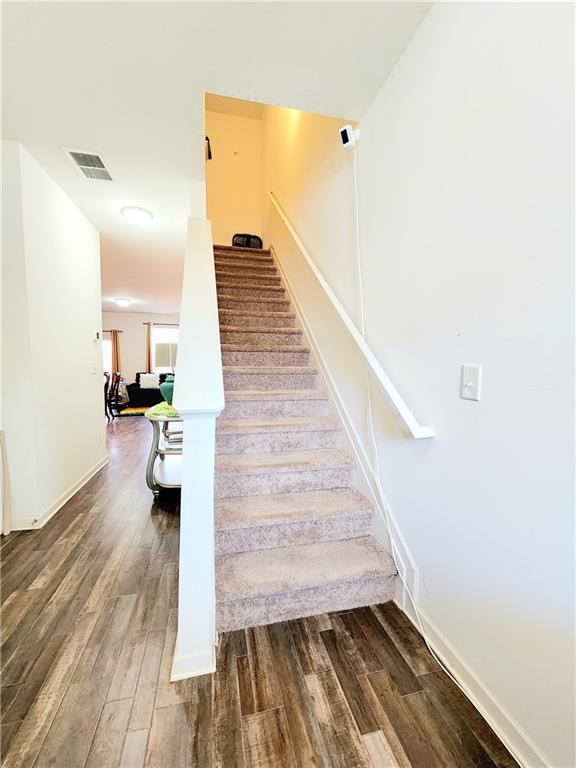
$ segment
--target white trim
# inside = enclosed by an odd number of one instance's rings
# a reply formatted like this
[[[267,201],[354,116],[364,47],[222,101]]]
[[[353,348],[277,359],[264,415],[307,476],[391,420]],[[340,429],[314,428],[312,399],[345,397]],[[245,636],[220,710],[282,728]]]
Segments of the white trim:
[[[319,284],[330,301],[338,316],[359,349],[375,378],[400,416],[412,436],[416,439],[434,438],[434,430],[429,426],[422,426],[407,405],[352,320],[311,257],[271,190],[268,194],[275,208]]]
[[[29,524],[15,527],[14,525],[12,530],[33,530],[42,528],[72,497],[76,493],[100,470],[109,463],[108,457],[104,457],[91,469],[86,473],[40,515],[37,519],[31,520]]]
[[[437,655],[457,681],[467,697],[480,713],[509,751],[523,768],[549,768],[554,765],[552,759],[545,756],[526,732],[492,693],[465,661],[442,632],[419,605],[418,612],[425,629],[427,637]],[[410,611],[404,609],[395,601],[420,634],[420,630]]]
[[[171,671],[170,681],[175,682],[189,678],[213,673],[216,668],[215,646],[197,651],[192,653],[181,653],[179,649],[178,637],[177,636]]]
[[[414,598],[418,599],[420,578],[418,569],[376,476],[374,470],[328,365],[321,351],[311,326],[285,269],[273,244],[269,247],[275,258],[275,262],[299,319],[330,393],[332,401],[342,422],[359,467],[363,475],[373,504],[378,513],[374,535],[383,544],[393,548],[398,563],[403,570],[403,581],[407,580]],[[393,528],[394,540],[388,540],[386,512]],[[409,603],[403,584],[399,586],[403,606]]]

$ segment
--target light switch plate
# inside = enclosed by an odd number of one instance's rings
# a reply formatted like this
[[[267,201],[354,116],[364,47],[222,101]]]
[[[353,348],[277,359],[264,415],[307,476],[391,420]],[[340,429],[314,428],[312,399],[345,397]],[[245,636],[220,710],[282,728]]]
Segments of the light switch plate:
[[[481,396],[482,374],[482,366],[475,364],[463,364],[461,370],[461,386],[460,395],[462,399],[479,401]]]

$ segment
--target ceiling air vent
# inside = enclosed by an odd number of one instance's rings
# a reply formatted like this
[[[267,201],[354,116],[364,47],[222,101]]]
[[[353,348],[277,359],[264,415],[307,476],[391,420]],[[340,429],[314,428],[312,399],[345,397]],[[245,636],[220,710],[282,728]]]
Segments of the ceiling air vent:
[[[105,166],[103,160],[97,153],[79,150],[63,149],[73,163],[76,168],[83,177],[90,179],[105,180],[112,181],[112,178]]]

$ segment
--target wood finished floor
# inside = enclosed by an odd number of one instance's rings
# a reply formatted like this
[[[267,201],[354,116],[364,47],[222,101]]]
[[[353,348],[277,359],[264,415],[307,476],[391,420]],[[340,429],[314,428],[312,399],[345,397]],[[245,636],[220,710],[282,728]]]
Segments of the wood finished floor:
[[[144,482],[144,469],[151,428],[142,417],[118,419],[108,426],[110,464],[83,488],[41,531],[10,534],[2,539],[2,711],[1,744],[4,768],[142,768],[260,768],[325,766],[331,768],[431,768],[508,767],[517,766],[490,728],[435,664],[416,632],[392,604],[227,633],[220,638],[216,674],[174,684],[168,681],[177,620],[178,496],[154,501]]]

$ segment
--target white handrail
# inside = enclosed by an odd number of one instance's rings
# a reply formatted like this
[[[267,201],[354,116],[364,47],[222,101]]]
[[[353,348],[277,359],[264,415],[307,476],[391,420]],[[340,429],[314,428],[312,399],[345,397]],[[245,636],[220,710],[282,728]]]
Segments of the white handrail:
[[[216,419],[224,406],[224,392],[213,246],[210,220],[189,218],[181,305],[178,356],[173,404],[183,418],[183,442],[181,462],[181,487],[178,601],[178,627],[171,674],[172,681],[214,672],[215,666],[215,641],[214,516],[215,437]]]
[[[434,431],[432,427],[421,425],[409,408],[350,317],[313,260],[273,193],[269,190],[268,194],[273,205],[302,254],[313,274],[333,306],[338,316],[356,344],[378,383],[393,405],[414,439],[434,438]]]

